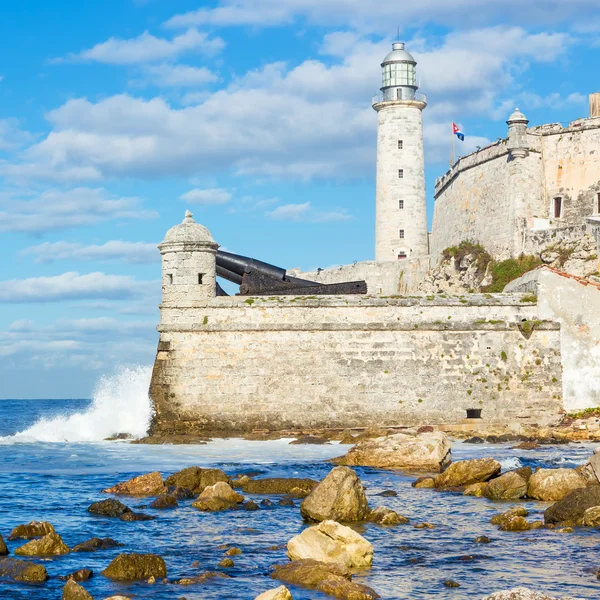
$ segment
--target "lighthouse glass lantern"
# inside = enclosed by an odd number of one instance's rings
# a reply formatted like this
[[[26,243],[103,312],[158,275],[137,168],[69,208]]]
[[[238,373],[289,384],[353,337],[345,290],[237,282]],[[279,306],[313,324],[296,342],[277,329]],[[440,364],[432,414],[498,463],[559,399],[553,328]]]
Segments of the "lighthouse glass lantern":
[[[416,62],[410,53],[405,50],[405,43],[397,42],[392,45],[392,50],[384,59],[382,66],[383,72],[382,85],[383,101],[408,100],[413,100],[418,87],[416,73]]]

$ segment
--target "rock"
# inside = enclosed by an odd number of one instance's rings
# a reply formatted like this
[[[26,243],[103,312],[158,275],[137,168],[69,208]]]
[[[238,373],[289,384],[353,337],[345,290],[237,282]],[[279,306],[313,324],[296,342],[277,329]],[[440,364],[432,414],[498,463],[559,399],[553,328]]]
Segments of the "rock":
[[[166,486],[175,486],[187,488],[196,494],[200,494],[206,487],[211,486],[219,482],[230,483],[230,479],[221,469],[211,469],[196,467],[188,467],[168,477],[165,481]]]
[[[516,472],[511,471],[487,482],[485,492],[486,497],[493,500],[514,500],[522,498],[527,494],[528,486],[527,480]]]
[[[20,556],[55,556],[64,555],[70,553],[70,549],[66,545],[58,534],[54,532],[48,534],[41,538],[32,540],[14,550],[14,554]]]
[[[256,597],[255,600],[294,600],[289,590],[285,586],[281,586],[277,588],[265,592]]]
[[[386,526],[390,526],[409,523],[409,519],[386,507],[378,507],[370,512],[367,518],[368,521],[380,524]]]
[[[188,488],[184,487],[176,486],[169,486],[167,489],[167,494],[179,500],[191,499],[195,497],[194,492]]]
[[[585,488],[580,488],[573,491],[547,509],[544,514],[544,519],[545,523],[560,523],[566,521],[578,522],[582,521],[586,510],[596,506],[600,506],[600,486],[592,486]]]
[[[354,471],[347,467],[335,467],[330,472],[313,490],[309,496],[302,501],[300,508],[301,514],[305,519],[318,522],[328,520],[343,522],[361,521],[367,518],[370,512],[367,499],[360,480]]]
[[[150,508],[157,509],[170,509],[177,508],[179,505],[176,497],[169,494],[161,494],[150,504]]]
[[[119,519],[122,521],[129,522],[147,521],[154,520],[156,517],[143,513],[129,511],[120,515]]]
[[[393,490],[386,490],[382,492],[375,495],[385,497],[397,497],[398,495],[399,494],[395,491]],[[413,487],[417,487],[415,486],[413,485]]]
[[[198,498],[192,505],[200,511],[206,511],[215,512],[234,508],[238,504],[244,501],[244,497],[233,490],[228,483],[220,481],[213,485],[205,488]]]
[[[414,525],[412,526],[416,529],[434,529],[435,525],[431,523],[425,522],[421,522]]]
[[[590,465],[589,466],[594,475],[596,479],[596,483],[600,483],[600,454],[594,453],[590,458],[586,464],[586,465]]]
[[[88,507],[88,512],[112,518],[117,518],[126,513],[131,512],[131,509],[123,504],[119,501],[114,499],[107,499],[102,501],[96,502]]]
[[[596,527],[600,527],[600,506],[596,506],[588,509],[584,512],[583,519],[583,523],[585,526]]]
[[[44,583],[48,578],[48,574],[45,568],[41,565],[32,562],[9,558],[0,558],[0,578],[6,579],[17,582],[30,583]]]
[[[344,567],[337,563],[326,563],[307,559],[274,566],[272,577],[281,581],[320,591],[338,598],[343,598],[347,600],[372,600],[380,597],[371,588],[352,582],[348,570]]]
[[[65,576],[59,576],[59,579],[64,580],[72,580],[76,582],[81,582],[89,580],[93,575],[93,571],[89,569],[81,569]]]
[[[526,531],[532,529],[531,525],[524,517],[520,516],[511,516],[502,523],[499,528],[502,531]]]
[[[523,587],[513,588],[513,589],[496,592],[482,599],[485,600],[560,600],[562,599],[556,597],[547,595],[543,593],[537,592]],[[565,597],[561,600],[577,600],[576,598],[569,598]]]
[[[223,558],[218,564],[219,567],[225,568],[229,568],[234,567],[234,561],[229,558]]]
[[[587,487],[583,477],[573,469],[562,468],[558,469],[545,469],[539,468],[531,477],[529,482],[527,495],[531,498],[544,501],[555,501],[560,500],[576,489]]]
[[[538,443],[531,441],[526,441],[528,442],[523,442],[513,447],[513,449],[529,450],[538,449],[541,447]]]
[[[472,437],[464,440],[463,443],[468,444],[482,444],[486,442],[483,438],[476,436]]]
[[[1,535],[0,536],[0,556],[5,556],[9,554],[9,551]]]
[[[293,560],[311,559],[328,563],[333,562],[342,564],[348,567],[371,567],[373,555],[373,546],[359,534],[352,529],[331,520],[327,520],[306,529],[300,534],[292,538],[287,544],[288,556]]]
[[[460,587],[460,584],[453,580],[445,580],[443,585],[448,588],[456,588]]]
[[[457,486],[464,486],[475,483],[485,482],[499,474],[501,470],[501,466],[499,462],[491,458],[484,458],[482,459],[476,459],[460,461],[453,463],[442,473],[435,478],[435,488],[443,488]]]
[[[487,482],[478,482],[480,483],[469,484],[464,490],[462,494],[466,496],[485,497],[488,484]]]
[[[355,466],[370,466],[380,468],[392,468],[413,471],[440,471],[451,461],[451,443],[448,437],[442,432],[431,432],[414,436],[402,433],[393,435],[360,441],[344,456],[333,460],[336,465]]]
[[[523,517],[527,517],[529,514],[527,510],[523,507],[515,507],[503,513],[496,515],[491,518],[490,523],[496,525],[501,525],[513,517],[518,516]]]
[[[184,578],[172,582],[178,585],[192,585],[201,584],[212,579],[219,578],[229,578],[229,576],[225,574],[217,572],[205,572],[193,577]]]
[[[242,550],[240,548],[236,547],[229,548],[225,553],[226,556],[235,556],[240,555],[242,554]]]
[[[33,521],[28,524],[23,524],[19,525],[13,529],[8,539],[11,541],[19,539],[29,539],[40,538],[55,531],[54,527],[48,522],[41,522]]]
[[[141,475],[115,485],[102,491],[109,494],[135,496],[139,497],[152,496],[164,493],[166,490],[161,473],[156,471],[148,474]]]
[[[302,436],[290,442],[291,445],[321,445],[330,444],[329,440],[325,438],[322,438],[314,436]]]
[[[257,503],[252,500],[248,500],[242,504],[242,509],[248,511],[255,511],[259,510],[259,507]]]
[[[431,477],[420,477],[410,485],[415,488],[435,488],[435,478]]]
[[[260,502],[260,506],[266,507],[270,507],[274,505],[274,503],[270,500],[267,498],[265,499],[264,499]]]
[[[166,577],[167,573],[167,569],[163,558],[154,554],[121,554],[116,557],[102,573],[106,577],[110,579],[123,581],[146,580],[153,576],[158,579]]]
[[[78,552],[94,552],[98,550],[102,550],[117,547],[124,545],[110,538],[106,538],[102,539],[97,537],[95,537],[83,542],[73,547],[71,551],[75,553]]]
[[[316,486],[318,482],[311,479],[289,478],[267,478],[265,479],[258,479],[245,481],[242,486],[242,490],[246,493],[253,494],[271,494],[276,495],[285,494],[289,494],[296,489],[304,490],[304,497],[310,493]]]
[[[491,539],[484,535],[475,538],[474,543],[486,544],[491,543]]]
[[[93,600],[93,597],[81,586],[73,580],[68,580],[66,584],[63,589],[62,600]]]
[[[278,506],[285,506],[294,507],[295,505],[294,501],[290,498],[283,498],[278,501]]]

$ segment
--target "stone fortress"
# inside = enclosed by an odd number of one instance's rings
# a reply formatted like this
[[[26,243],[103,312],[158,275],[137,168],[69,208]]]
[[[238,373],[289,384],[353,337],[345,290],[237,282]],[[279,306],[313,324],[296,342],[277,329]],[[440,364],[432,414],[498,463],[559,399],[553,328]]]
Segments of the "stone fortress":
[[[378,117],[375,260],[312,273],[290,273],[324,284],[365,279],[369,295],[218,297],[215,258],[218,245],[188,211],[183,222],[169,230],[159,248],[163,258],[160,336],[150,392],[156,410],[152,434],[232,434],[263,430],[343,429],[348,427],[433,425],[444,428],[505,426],[515,430],[557,423],[566,410],[600,404],[600,288],[598,253],[600,242],[600,95],[591,96],[591,116],[568,124],[528,128],[528,119],[517,109],[508,120],[508,137],[458,160],[436,183],[432,232],[427,231],[422,114],[428,103],[417,87],[416,62],[401,42],[383,60],[383,86],[372,102]],[[433,283],[443,264],[446,249],[464,242],[482,245],[496,262],[523,254],[565,257],[561,244],[588,249],[577,265],[585,271],[575,276],[560,269],[541,267],[508,285],[504,293],[442,293]],[[464,265],[451,263],[451,270],[460,271]]]

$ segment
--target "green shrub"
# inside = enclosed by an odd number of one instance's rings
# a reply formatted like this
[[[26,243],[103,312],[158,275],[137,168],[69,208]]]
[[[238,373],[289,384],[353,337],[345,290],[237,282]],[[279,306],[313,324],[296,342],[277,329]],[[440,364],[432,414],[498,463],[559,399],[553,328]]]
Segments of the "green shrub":
[[[490,267],[490,273],[492,277],[492,283],[482,289],[484,292],[495,293],[500,293],[508,283],[520,277],[524,274],[536,268],[542,264],[541,260],[538,257],[521,255],[521,257],[508,259],[500,262],[493,261]]]

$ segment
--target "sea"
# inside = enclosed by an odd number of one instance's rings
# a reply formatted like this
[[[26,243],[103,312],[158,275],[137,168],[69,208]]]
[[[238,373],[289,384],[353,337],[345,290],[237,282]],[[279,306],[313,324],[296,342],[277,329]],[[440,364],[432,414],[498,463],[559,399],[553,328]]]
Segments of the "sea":
[[[253,472],[259,477],[324,477],[332,467],[328,460],[344,453],[348,447],[335,443],[323,445],[289,445],[291,440],[261,441],[218,439],[203,445],[140,445],[104,439],[122,432],[142,437],[147,431],[152,409],[147,395],[150,367],[128,367],[101,379],[91,400],[0,400],[0,531],[12,552],[23,542],[6,540],[14,526],[34,520],[51,522],[69,547],[93,537],[111,537],[125,545],[121,548],[35,560],[44,564],[51,578],[41,586],[0,581],[0,600],[60,600],[64,582],[58,578],[84,567],[93,570],[94,576],[82,585],[98,600],[119,594],[133,598],[205,600],[218,599],[252,600],[264,591],[280,585],[270,577],[272,565],[287,561],[285,543],[307,526],[300,516],[298,500],[295,507],[271,506],[252,512],[200,513],[185,500],[174,510],[152,510],[147,499],[123,499],[129,506],[157,517],[152,521],[128,523],[92,515],[86,511],[91,503],[106,497],[100,490],[133,476],[157,470],[166,476],[187,466],[219,467],[232,476]],[[488,522],[493,515],[513,507],[514,503],[500,502],[410,487],[415,476],[370,468],[356,468],[372,507],[386,506],[408,517],[412,523],[390,528],[365,523],[356,529],[374,545],[373,568],[356,573],[353,580],[373,587],[383,599],[480,599],[493,592],[521,585],[559,597],[600,598],[600,583],[595,573],[600,567],[600,530],[582,527],[568,534],[544,529],[526,532],[501,532]],[[490,456],[499,459],[505,470],[523,466],[574,467],[584,463],[595,447],[586,443],[544,447],[537,450],[518,450],[509,445],[454,443],[453,460]],[[158,553],[167,561],[169,583],[114,583],[100,574],[119,552]],[[181,586],[171,582],[208,571],[224,574],[201,584]],[[242,549],[233,568],[218,567],[228,545]],[[294,600],[327,599],[320,593],[290,586]],[[527,500],[530,519],[541,519],[547,504]],[[425,521],[433,524],[435,529],[416,529],[412,525]],[[485,535],[492,539],[490,544],[476,544],[475,537]],[[385,489],[397,491],[395,498],[378,496]],[[461,587],[447,588],[444,581],[455,580]],[[265,497],[247,496],[259,502]]]

